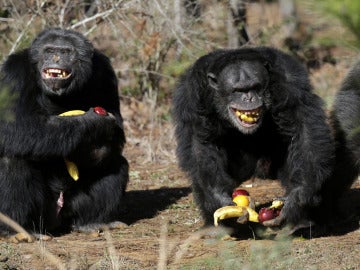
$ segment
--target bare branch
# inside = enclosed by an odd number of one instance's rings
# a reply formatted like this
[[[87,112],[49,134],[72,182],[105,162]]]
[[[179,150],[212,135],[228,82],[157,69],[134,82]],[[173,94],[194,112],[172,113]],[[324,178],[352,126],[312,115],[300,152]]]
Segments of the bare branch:
[[[8,22],[12,22],[16,20],[12,18],[6,18],[0,17],[0,21]]]
[[[67,8],[70,1],[71,0],[66,0],[66,1],[61,9],[59,16],[60,26],[63,27],[64,25],[65,12]]]
[[[9,54],[12,54],[16,49],[23,37],[28,30],[29,27],[33,21],[37,16],[37,15],[38,14],[34,13],[23,29],[22,31],[15,41],[11,49],[10,50]],[[42,2],[40,8],[42,8],[46,2],[46,0]]]
[[[35,13],[30,19],[20,34],[15,41],[11,49],[10,50],[9,54],[11,54],[15,51],[17,47],[24,35],[27,31],[29,27],[29,26],[33,21],[37,15]]]
[[[0,222],[2,222],[9,226],[10,227],[17,232],[20,233],[24,234],[26,237],[30,239],[31,237],[31,235],[22,227],[16,222],[7,216],[3,214],[0,211]]]
[[[120,5],[124,2],[124,0],[120,0],[115,4],[113,8],[110,9],[100,13],[95,14],[95,15],[84,19],[76,23],[71,26],[71,29],[74,29],[80,26],[95,20],[99,18],[100,18],[104,19],[110,15],[115,11],[117,10]]]

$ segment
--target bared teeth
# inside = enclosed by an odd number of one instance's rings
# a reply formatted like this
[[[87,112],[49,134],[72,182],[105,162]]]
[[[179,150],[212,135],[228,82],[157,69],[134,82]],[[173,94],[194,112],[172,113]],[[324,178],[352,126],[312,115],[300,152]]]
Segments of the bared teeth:
[[[47,72],[50,73],[55,73],[60,74],[61,72],[61,70],[59,69],[48,69]]]
[[[259,116],[260,116],[259,110],[249,111],[245,111],[235,110],[235,115],[242,121],[251,124],[255,123],[259,120]]]
[[[45,78],[65,78],[69,76],[71,74],[65,70],[53,68],[48,68],[50,69],[45,69],[44,72]]]

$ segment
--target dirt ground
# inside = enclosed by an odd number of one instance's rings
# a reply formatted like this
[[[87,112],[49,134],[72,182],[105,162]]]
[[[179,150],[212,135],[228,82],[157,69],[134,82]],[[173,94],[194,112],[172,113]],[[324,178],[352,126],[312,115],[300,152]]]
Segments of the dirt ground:
[[[201,230],[202,223],[192,197],[186,177],[177,169],[176,162],[164,165],[140,164],[131,162],[138,157],[134,148],[133,154],[129,154],[131,166],[131,179],[128,191],[129,211],[122,220],[127,224],[120,228],[105,232],[88,234],[76,232],[53,238],[49,241],[37,241],[33,243],[10,244],[4,241],[0,243],[0,269],[123,269],[360,269],[360,233],[359,224],[360,202],[360,181],[357,181],[345,198],[345,211],[351,220],[333,229],[330,234],[320,237],[311,234],[311,229],[306,231],[306,238],[301,235],[274,240],[264,239],[246,234],[243,240],[222,239],[226,232],[219,230]],[[275,197],[281,195],[282,190],[276,181],[260,180],[250,180],[243,185],[259,203],[269,202]]]

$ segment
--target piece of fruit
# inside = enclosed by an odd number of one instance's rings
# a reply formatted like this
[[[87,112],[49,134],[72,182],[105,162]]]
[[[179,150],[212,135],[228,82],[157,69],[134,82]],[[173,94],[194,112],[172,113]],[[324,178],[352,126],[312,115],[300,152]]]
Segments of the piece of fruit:
[[[229,218],[233,218],[238,217],[237,222],[242,224],[248,221],[255,222],[259,222],[259,216],[255,209],[255,203],[250,196],[248,191],[238,188],[233,191],[232,195],[233,201],[237,206],[227,206],[217,209],[214,213],[214,225],[218,227],[218,221]]]
[[[258,215],[258,219],[260,223],[264,223],[262,222],[267,221],[276,218],[278,215],[277,210],[273,208],[261,208]]]
[[[243,195],[249,196],[249,195],[248,191],[247,191],[243,189],[235,189],[232,194],[232,198],[235,198],[236,196]]]
[[[284,203],[284,201],[280,200],[275,200],[271,203],[273,204],[268,208],[279,209],[281,209],[283,207]]]
[[[233,198],[233,202],[236,203],[237,206],[244,206],[246,207],[250,205],[250,201],[249,196],[243,195],[238,195]]]
[[[248,220],[252,222],[259,222],[258,215],[258,213],[256,211],[249,207],[246,208],[249,214],[249,216]]]
[[[238,218],[243,220],[241,221],[238,220],[239,223],[244,223],[247,221],[255,222],[259,222],[258,218],[258,214],[256,211],[249,207],[241,206],[226,206],[216,210],[214,213],[214,225],[218,227],[218,221],[221,220],[225,219],[238,217]]]
[[[70,161],[66,159],[64,159],[66,167],[70,176],[76,181],[79,179],[79,172],[76,164],[75,163]]]
[[[108,115],[107,111],[103,108],[98,106],[99,107],[94,107],[94,112],[100,115],[106,116]]]
[[[215,211],[213,217],[214,215],[214,225],[217,226],[218,226],[218,221],[221,220],[229,218],[240,217],[242,217],[249,214],[246,208],[247,207],[237,206],[226,206],[221,208],[220,208]]]
[[[79,110],[73,110],[69,111],[59,114],[59,116],[73,116],[85,114],[85,111]]]
[[[70,176],[76,181],[79,179],[79,172],[76,164],[75,163],[70,161],[65,158],[66,159],[64,159],[67,170]],[[61,114],[58,115],[60,116],[73,116],[85,114],[85,111],[79,110],[70,110],[72,111],[68,111]]]

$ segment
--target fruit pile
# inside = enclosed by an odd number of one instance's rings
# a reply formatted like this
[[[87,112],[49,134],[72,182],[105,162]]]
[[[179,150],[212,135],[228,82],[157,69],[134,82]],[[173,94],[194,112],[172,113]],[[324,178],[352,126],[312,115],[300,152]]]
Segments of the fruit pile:
[[[217,209],[214,213],[214,225],[218,226],[219,219],[220,220],[237,217],[239,223],[244,223],[248,221],[253,222],[258,222],[262,223],[265,221],[273,219],[277,217],[280,213],[284,203],[280,200],[273,201],[271,206],[266,208],[261,208],[258,214],[255,210],[255,204],[253,200],[247,191],[243,189],[235,189],[232,195],[233,201],[237,206],[227,206]]]

